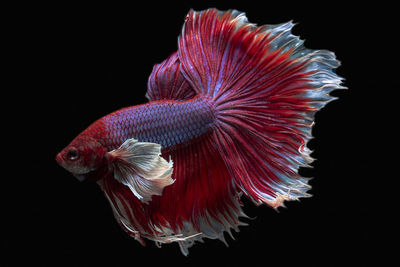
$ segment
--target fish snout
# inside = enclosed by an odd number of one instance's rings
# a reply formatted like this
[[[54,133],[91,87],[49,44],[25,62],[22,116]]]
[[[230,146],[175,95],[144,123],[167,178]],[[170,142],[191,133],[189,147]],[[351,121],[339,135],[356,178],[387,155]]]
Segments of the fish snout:
[[[63,159],[61,151],[60,153],[58,153],[55,159],[58,164],[61,165],[62,165]]]

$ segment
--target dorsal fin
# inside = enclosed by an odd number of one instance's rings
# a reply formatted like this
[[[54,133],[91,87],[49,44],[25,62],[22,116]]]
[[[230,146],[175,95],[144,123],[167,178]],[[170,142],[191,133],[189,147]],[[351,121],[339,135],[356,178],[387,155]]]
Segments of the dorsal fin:
[[[181,65],[176,52],[174,52],[165,60],[162,63],[154,65],[153,69],[148,81],[148,88],[146,96],[150,101],[167,99],[174,100],[184,100],[189,99],[195,96],[195,92],[190,86],[183,76],[180,70],[180,65]]]

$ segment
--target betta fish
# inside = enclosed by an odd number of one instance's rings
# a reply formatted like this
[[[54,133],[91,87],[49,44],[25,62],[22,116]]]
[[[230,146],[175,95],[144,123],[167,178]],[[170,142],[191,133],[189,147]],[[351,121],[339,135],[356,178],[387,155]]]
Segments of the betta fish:
[[[306,143],[312,138],[311,132],[315,113],[334,98],[328,94],[335,89],[342,89],[342,79],[334,71],[340,64],[332,52],[325,50],[309,50],[302,45],[304,41],[291,33],[293,22],[260,26],[249,23],[244,13],[232,10],[222,12],[214,8],[199,12],[190,11],[186,17],[178,41],[178,50],[161,63],[154,66],[149,78],[146,96],[150,102],[140,105],[123,108],[103,117],[96,121],[80,134],[56,156],[56,161],[78,179],[96,182],[104,193],[120,226],[131,236],[144,245],[144,238],[155,241],[158,246],[164,243],[177,242],[185,256],[192,244],[205,238],[225,240],[223,235],[245,224],[240,219],[247,216],[243,213],[241,198],[243,194],[257,205],[264,204],[276,209],[288,201],[310,196],[308,179],[298,174],[299,167],[308,166],[313,161]]]

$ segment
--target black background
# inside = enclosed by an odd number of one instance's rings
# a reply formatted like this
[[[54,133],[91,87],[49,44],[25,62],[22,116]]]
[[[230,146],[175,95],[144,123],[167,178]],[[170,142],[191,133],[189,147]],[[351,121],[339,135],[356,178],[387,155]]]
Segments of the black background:
[[[12,9],[13,15],[6,24],[11,34],[11,62],[7,68],[17,74],[10,91],[16,94],[10,110],[12,121],[9,129],[24,129],[12,131],[11,143],[20,146],[12,162],[17,163],[11,178],[17,185],[2,188],[7,199],[3,222],[9,223],[1,240],[5,246],[0,266],[19,266],[22,259],[34,266],[150,266],[162,264],[175,264],[179,266],[205,266],[218,263],[227,266],[251,265],[258,266],[294,265],[307,266],[362,266],[373,254],[373,201],[368,198],[372,173],[367,146],[370,142],[363,125],[371,119],[367,97],[373,96],[381,86],[381,81],[373,70],[379,57],[376,36],[382,28],[379,23],[390,25],[390,16],[381,16],[389,7],[338,5],[332,2],[325,5],[300,1],[296,4],[283,3],[263,3],[244,1],[240,3],[202,2],[202,4],[189,2],[162,4],[150,1],[127,6],[94,4],[90,6],[66,5],[20,6]],[[292,20],[297,24],[292,32],[306,40],[305,46],[312,49],[327,49],[335,52],[342,65],[336,72],[346,78],[345,85],[350,89],[331,93],[339,98],[317,114],[313,134],[315,138],[308,144],[316,160],[313,169],[301,169],[302,175],[315,178],[311,181],[313,197],[296,202],[291,202],[277,212],[265,206],[256,207],[245,199],[245,213],[255,219],[247,221],[249,226],[241,227],[234,240],[227,236],[229,247],[217,240],[207,240],[192,247],[188,257],[181,255],[177,244],[165,244],[160,250],[149,240],[145,248],[120,229],[112,214],[109,204],[96,184],[81,183],[54,162],[55,155],[77,135],[95,120],[119,108],[146,102],[145,95],[148,77],[154,64],[162,61],[177,48],[177,39],[189,8],[201,10],[214,6],[222,10],[233,8],[245,12],[250,22],[260,25],[281,23]]]

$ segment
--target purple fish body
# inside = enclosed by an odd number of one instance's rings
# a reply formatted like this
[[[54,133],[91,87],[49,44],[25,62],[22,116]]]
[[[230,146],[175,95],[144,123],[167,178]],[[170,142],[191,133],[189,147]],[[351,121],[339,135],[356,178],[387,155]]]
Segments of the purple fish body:
[[[159,143],[163,148],[170,148],[176,145],[182,144],[200,136],[206,132],[213,124],[215,117],[210,104],[202,98],[198,98],[187,101],[155,101],[148,104],[133,107],[129,107],[115,112],[105,117],[104,120],[105,127],[108,134],[104,142],[108,149],[111,150],[118,148],[124,141],[130,138],[135,138],[143,142]]]

